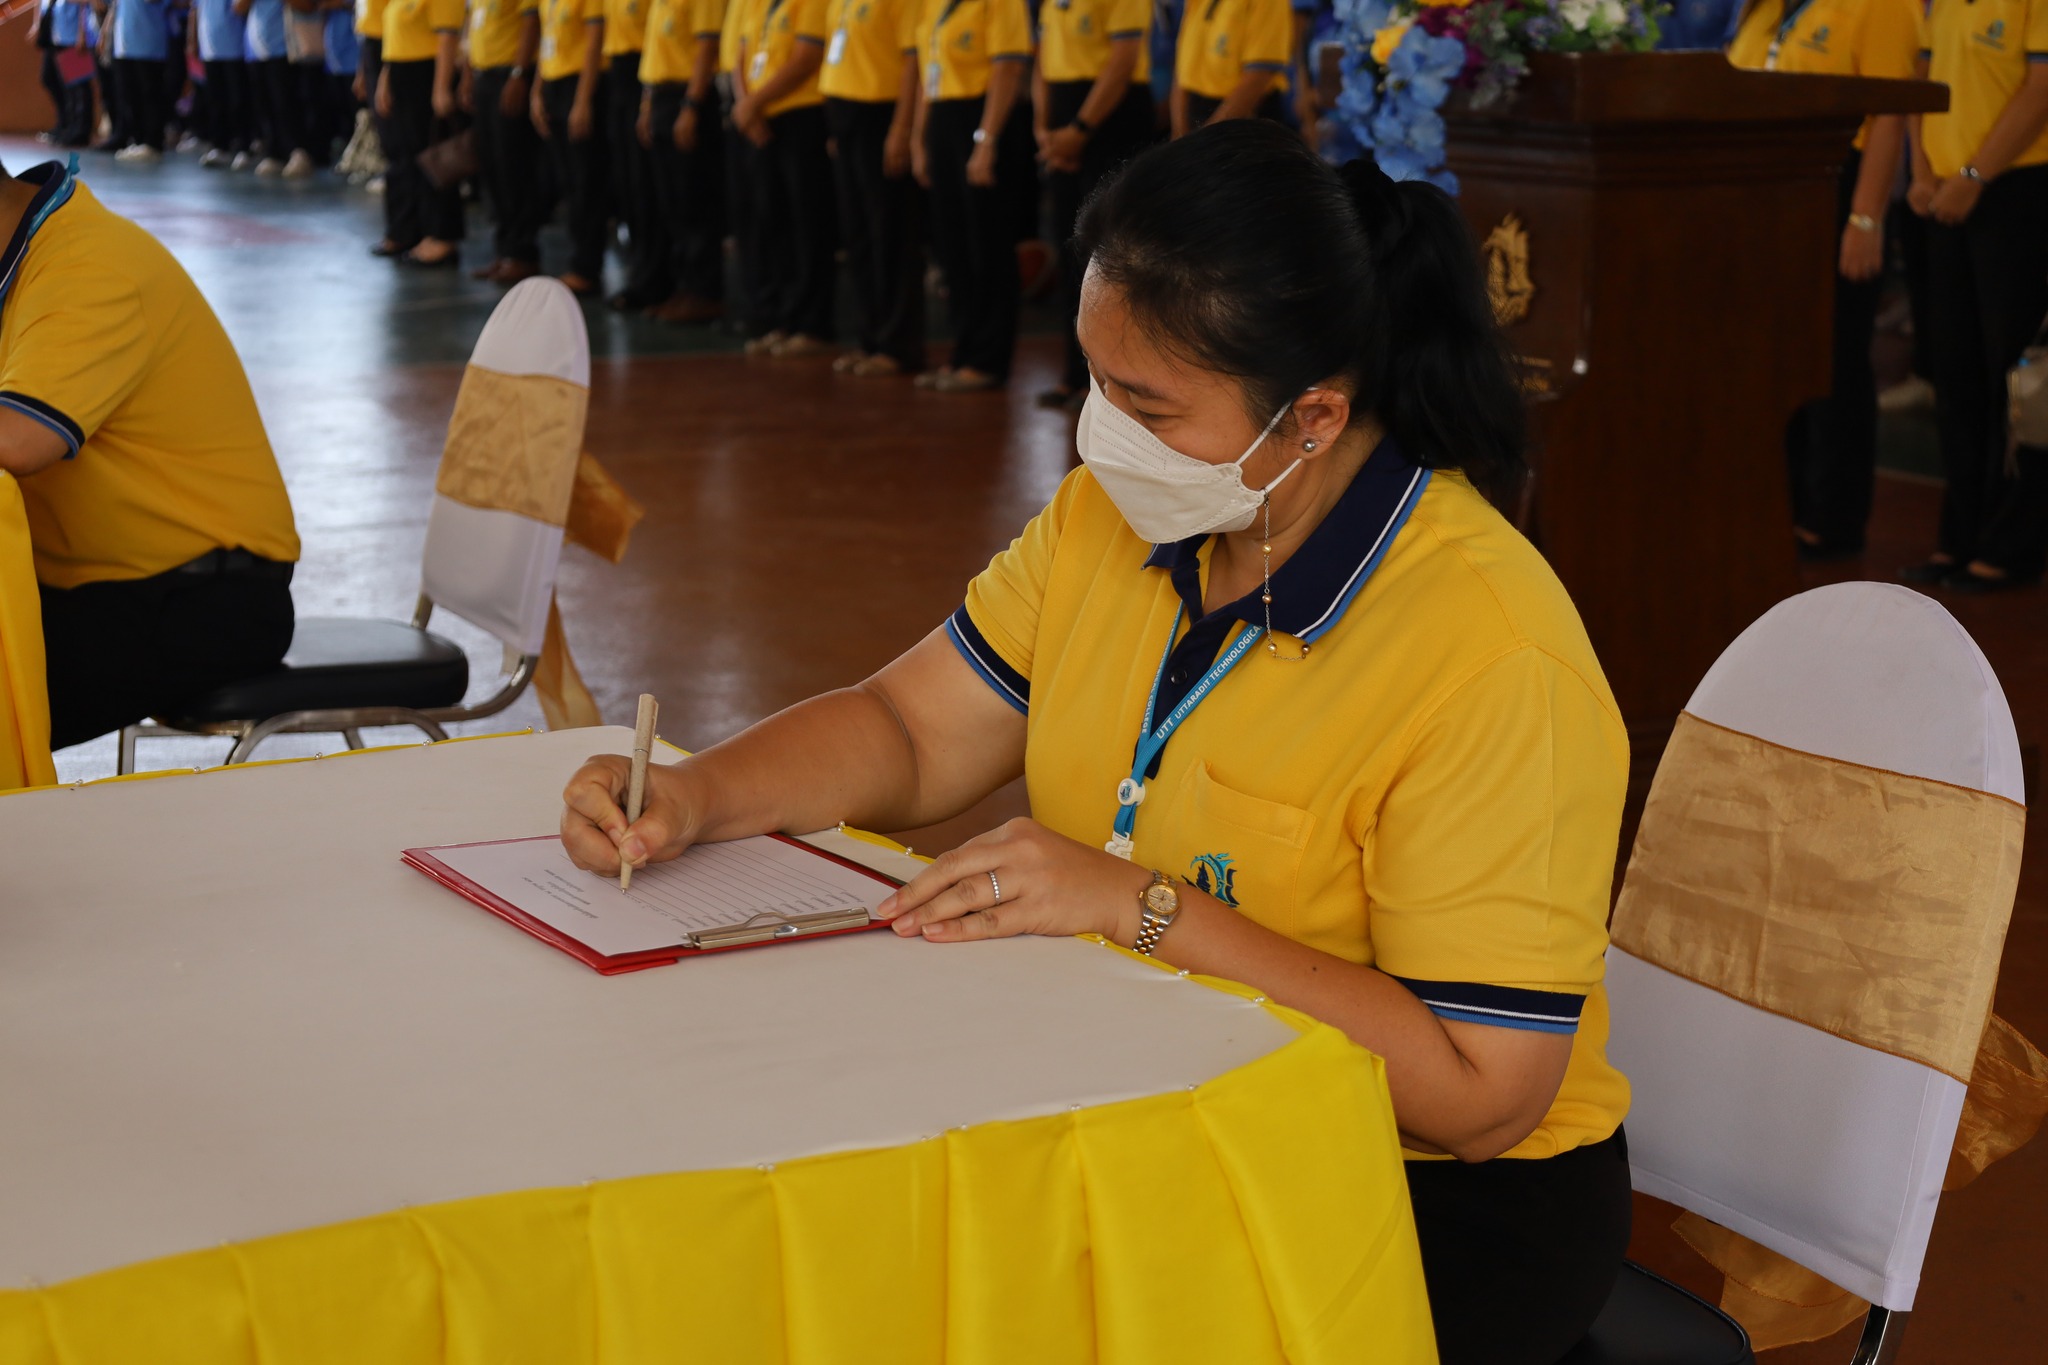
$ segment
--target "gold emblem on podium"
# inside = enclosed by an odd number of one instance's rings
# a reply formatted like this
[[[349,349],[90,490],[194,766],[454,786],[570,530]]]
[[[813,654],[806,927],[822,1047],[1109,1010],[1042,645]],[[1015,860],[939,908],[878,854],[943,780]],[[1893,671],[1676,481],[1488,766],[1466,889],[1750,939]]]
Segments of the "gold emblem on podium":
[[[1509,213],[1491,231],[1481,246],[1486,262],[1488,290],[1497,322],[1504,327],[1522,321],[1528,314],[1535,289],[1530,273],[1528,234],[1517,214]]]

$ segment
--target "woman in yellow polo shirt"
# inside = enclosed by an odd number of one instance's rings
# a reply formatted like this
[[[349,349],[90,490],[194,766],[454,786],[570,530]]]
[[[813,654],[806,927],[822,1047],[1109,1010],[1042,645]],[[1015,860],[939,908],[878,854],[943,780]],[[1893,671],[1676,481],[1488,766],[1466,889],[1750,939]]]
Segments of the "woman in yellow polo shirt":
[[[1021,772],[1033,814],[949,852],[880,909],[901,934],[941,944],[1001,935],[1097,933],[1186,969],[1244,982],[1340,1028],[1385,1059],[1444,1362],[1552,1363],[1583,1334],[1609,1293],[1629,1235],[1625,1081],[1605,1060],[1604,932],[1627,767],[1625,730],[1574,608],[1543,558],[1473,488],[1520,472],[1521,408],[1463,223],[1452,201],[1425,183],[1394,184],[1367,161],[1333,170],[1279,124],[1240,119],[1141,154],[1091,202],[1080,227],[1090,261],[1079,327],[1093,383],[1077,436],[1083,467],[972,585],[954,618],[864,684],[810,700],[650,778],[646,814],[629,828],[620,809],[626,761],[593,759],[567,785],[562,838],[579,864],[602,873],[704,841],[850,821],[895,830],[952,817]]]
[[[640,75],[646,38],[649,0],[605,0],[605,24],[602,50],[606,63],[605,143],[609,157],[609,182],[613,211],[626,230],[624,287],[608,301],[614,311],[643,311],[665,303],[673,293],[667,232],[656,184],[651,152],[636,135],[645,92]]]
[[[1088,389],[1086,362],[1074,331],[1084,262],[1075,253],[1071,240],[1081,206],[1108,173],[1154,139],[1155,124],[1149,44],[1153,0],[1067,0],[1041,8],[1040,54],[1033,75],[1033,122],[1039,157],[1044,166],[1054,239],[1061,245],[1060,286],[1067,327],[1064,370],[1060,384],[1038,396],[1039,405],[1077,410]]]
[[[1877,388],[1871,353],[1884,253],[1883,225],[1902,155],[1905,121],[1902,115],[1876,115],[1867,119],[1841,172],[1838,195],[1838,246],[1830,397],[1803,407],[1787,430],[1787,447],[1796,537],[1802,557],[1826,560],[1862,551],[1876,474]],[[1726,55],[1735,66],[1758,70],[1888,78],[1911,78],[1917,58],[1919,16],[1917,0],[1753,0]]]
[[[846,254],[856,310],[854,349],[835,362],[835,369],[860,376],[916,374],[925,368],[923,255],[915,230],[915,187],[910,177],[910,152],[917,94],[916,21],[921,11],[919,0],[830,0],[827,12],[828,42],[820,82],[832,143],[841,245]]]
[[[475,278],[511,286],[540,272],[538,236],[542,211],[540,177],[541,144],[529,113],[539,46],[539,0],[472,0],[468,35],[466,101],[474,116],[473,135],[482,181],[495,218],[492,260],[471,274]]]
[[[1910,206],[1931,221],[1928,232],[1929,358],[1945,484],[1935,554],[1903,572],[1908,581],[1943,584],[1953,590],[1988,591],[2038,580],[2048,551],[2048,451],[2023,447],[2011,453],[2015,472],[2008,475],[2005,373],[2018,359],[2048,312],[2048,0],[1932,0],[1922,33],[1927,76],[1950,87],[1948,111],[1914,118]]]
[[[604,145],[604,0],[540,0],[539,82],[531,97],[529,111],[534,128],[546,142],[555,193],[565,199],[571,255],[570,267],[556,277],[580,298],[600,291],[609,235],[608,168]]]
[[[1015,347],[1020,285],[1016,255],[1015,178],[1029,175],[1028,154],[1005,154],[1005,133],[1019,97],[1033,49],[1030,18],[1023,0],[924,0],[916,31],[921,76],[911,151],[913,174],[927,189],[930,238],[946,284],[949,317],[956,335],[949,364],[918,376],[918,385],[944,392],[972,392],[1000,387],[1008,378]]]
[[[754,202],[745,223],[754,284],[748,325],[748,354],[798,357],[825,351],[832,338],[836,280],[831,206],[832,184],[823,101],[818,79],[826,48],[825,0],[732,0],[742,10],[731,120],[750,148],[746,183]]]
[[[725,0],[652,0],[639,76],[643,94],[636,136],[649,152],[670,255],[671,295],[651,311],[658,320],[677,324],[714,322],[724,314],[724,145],[716,81],[721,33],[727,10]]]
[[[387,235],[396,259],[422,267],[455,268],[459,263],[459,245],[464,235],[464,214],[458,186],[435,187],[416,160],[432,143],[451,135],[458,110],[456,88],[465,0],[390,0],[384,9],[381,65],[376,92],[376,111],[384,119],[382,136],[389,164],[386,174]]]
[[[1251,117],[1284,120],[1293,18],[1288,0],[1186,0],[1176,50],[1174,83],[1170,101],[1171,130],[1176,137],[1214,121]]]

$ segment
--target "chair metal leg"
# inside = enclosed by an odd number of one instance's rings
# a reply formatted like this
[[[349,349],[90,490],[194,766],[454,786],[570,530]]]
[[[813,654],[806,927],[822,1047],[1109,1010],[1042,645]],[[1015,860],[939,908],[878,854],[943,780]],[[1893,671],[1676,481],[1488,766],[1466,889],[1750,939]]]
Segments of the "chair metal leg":
[[[347,727],[341,732],[349,749],[354,750],[359,750],[365,747],[360,730],[353,727]]]
[[[138,731],[136,726],[131,724],[122,727],[119,733],[117,767],[117,775],[129,775],[135,771]]]
[[[375,707],[286,712],[251,725],[243,732],[226,760],[229,765],[245,763],[263,741],[280,733],[338,733],[356,738],[351,747],[361,747],[360,737],[354,733],[363,726],[408,725],[417,728],[436,741],[445,740],[448,734],[434,717],[409,708]]]
[[[1852,1360],[1852,1365],[1890,1365],[1895,1360],[1909,1312],[1890,1310],[1873,1305],[1866,1319],[1863,1332]]]

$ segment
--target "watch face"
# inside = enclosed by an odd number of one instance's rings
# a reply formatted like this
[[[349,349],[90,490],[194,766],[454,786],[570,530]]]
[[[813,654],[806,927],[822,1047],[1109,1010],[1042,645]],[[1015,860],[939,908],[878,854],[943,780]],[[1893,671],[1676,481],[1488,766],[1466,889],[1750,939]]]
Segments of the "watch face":
[[[1178,891],[1170,885],[1155,884],[1146,890],[1144,898],[1146,907],[1155,914],[1169,917],[1178,912]]]

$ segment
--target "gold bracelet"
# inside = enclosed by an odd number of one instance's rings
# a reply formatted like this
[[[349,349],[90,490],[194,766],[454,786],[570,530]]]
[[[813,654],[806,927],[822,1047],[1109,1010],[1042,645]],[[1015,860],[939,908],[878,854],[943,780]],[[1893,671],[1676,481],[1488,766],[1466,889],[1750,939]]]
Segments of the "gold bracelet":
[[[1877,220],[1870,215],[1859,213],[1851,213],[1848,219],[1850,225],[1861,231],[1875,233],[1878,229],[1879,225]]]

